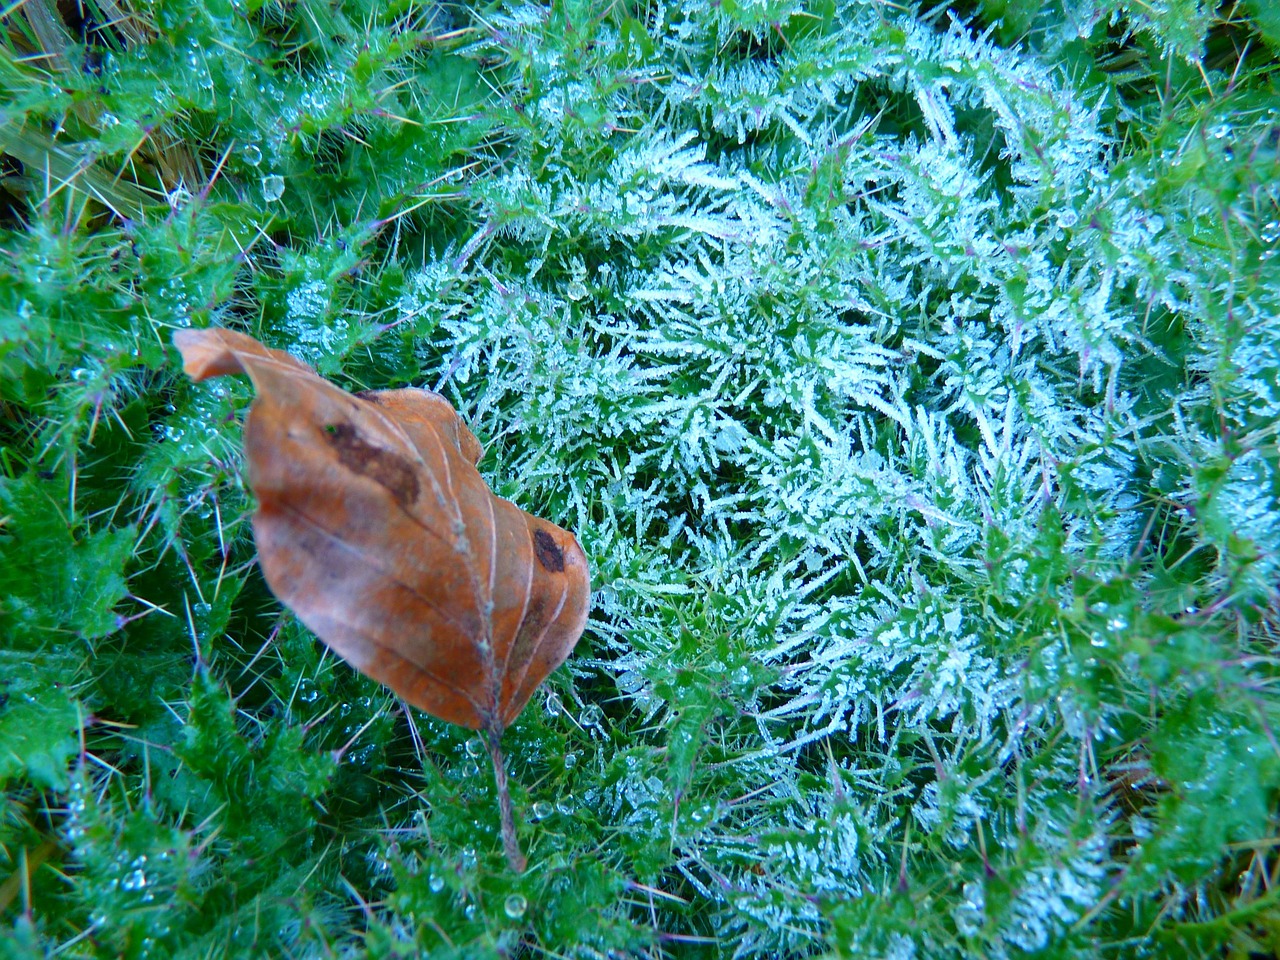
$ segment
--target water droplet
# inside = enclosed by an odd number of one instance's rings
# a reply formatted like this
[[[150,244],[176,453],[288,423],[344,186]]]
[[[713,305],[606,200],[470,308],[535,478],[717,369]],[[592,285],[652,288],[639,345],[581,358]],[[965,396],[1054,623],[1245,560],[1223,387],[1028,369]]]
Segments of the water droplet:
[[[246,164],[256,167],[261,162],[262,156],[261,149],[255,144],[249,143],[241,151],[242,158]]]
[[[1280,220],[1274,220],[1269,222],[1262,228],[1261,236],[1262,241],[1269,244],[1280,240]]]
[[[549,716],[557,716],[563,709],[563,704],[560,697],[555,692],[549,692],[546,697],[545,704],[547,712]]]
[[[553,811],[553,807],[549,802],[543,801],[533,803],[532,810],[534,819],[539,820],[545,819],[551,815]]]
[[[442,876],[432,873],[428,881],[429,889],[434,893],[439,893],[444,887],[444,880]]]
[[[468,762],[462,767],[461,772],[463,779],[472,779],[478,777],[479,773],[479,766],[473,762]]]
[[[578,754],[574,753],[569,753],[564,756],[564,766],[566,770],[576,767],[578,760]]]
[[[527,907],[527,901],[525,897],[519,894],[512,894],[506,898],[504,906],[505,912],[510,919],[518,919],[522,917],[526,911]]]
[[[637,672],[633,671],[626,671],[617,678],[617,685],[620,690],[625,693],[634,693],[643,687],[645,682],[643,676]]]
[[[263,177],[261,181],[262,189],[265,200],[269,202],[273,202],[279,200],[283,195],[285,188],[285,182],[283,177],[277,174],[271,174]]]
[[[596,704],[587,704],[583,709],[578,720],[583,727],[589,727],[598,725],[601,721],[603,717],[603,710]]]
[[[475,737],[466,741],[465,746],[465,751],[469,757],[476,758],[482,755],[484,751],[483,743],[479,737]]]
[[[139,869],[135,869],[126,875],[121,883],[121,889],[128,891],[136,891],[145,888],[147,884],[147,879],[143,870]]]
[[[567,795],[556,802],[556,808],[559,813],[564,816],[568,816],[572,814],[574,810],[571,795]]]
[[[586,297],[588,292],[584,284],[580,281],[575,279],[569,282],[566,288],[566,294],[571,300],[578,301]]]

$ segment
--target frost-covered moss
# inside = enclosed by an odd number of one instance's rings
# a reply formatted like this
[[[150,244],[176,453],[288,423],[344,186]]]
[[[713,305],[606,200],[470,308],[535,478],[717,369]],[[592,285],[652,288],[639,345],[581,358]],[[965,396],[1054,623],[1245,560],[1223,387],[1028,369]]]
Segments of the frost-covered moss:
[[[1275,949],[1274,848],[1280,709],[1273,692],[1280,543],[1280,122],[1276,25],[1265,4],[972,2],[949,10],[868,3],[437,4],[101,2],[76,13],[34,0],[9,11],[0,63],[4,281],[0,283],[0,899],[15,955],[487,955],[1238,956]],[[479,741],[406,708],[333,657],[269,596],[254,563],[239,452],[244,383],[192,385],[177,375],[170,331],[214,322],[249,331],[353,388],[423,385],[448,393],[488,448],[481,467],[499,493],[576,531],[594,567],[593,615],[575,655],[507,734],[528,873],[506,870]]]

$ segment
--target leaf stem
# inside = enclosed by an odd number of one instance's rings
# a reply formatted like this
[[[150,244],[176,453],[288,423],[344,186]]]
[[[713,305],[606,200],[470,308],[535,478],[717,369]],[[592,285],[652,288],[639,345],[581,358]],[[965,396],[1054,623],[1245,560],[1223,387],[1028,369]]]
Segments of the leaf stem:
[[[514,822],[513,806],[509,790],[508,779],[500,743],[501,730],[487,729],[485,738],[488,751],[493,765],[500,810],[502,840],[508,863],[512,870],[518,873],[523,872],[527,864],[526,859],[521,852]]]

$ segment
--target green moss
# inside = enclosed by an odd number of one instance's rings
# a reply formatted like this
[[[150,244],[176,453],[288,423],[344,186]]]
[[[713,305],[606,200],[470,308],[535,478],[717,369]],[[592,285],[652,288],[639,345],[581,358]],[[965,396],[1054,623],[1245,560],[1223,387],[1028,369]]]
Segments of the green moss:
[[[1274,848],[1280,769],[1275,653],[1280,552],[1280,140],[1273,19],[1268,4],[973,2],[944,7],[782,2],[458,7],[400,2],[28,3],[5,15],[0,72],[0,900],[11,956],[538,956],[1245,956],[1275,952]],[[487,448],[480,467],[499,493],[576,531],[593,566],[593,611],[584,640],[505,736],[527,873],[507,869],[481,743],[408,707],[328,653],[269,593],[257,569],[239,447],[247,384],[187,382],[168,343],[175,328],[213,324],[240,329],[299,356],[348,389],[424,386],[445,391]]]

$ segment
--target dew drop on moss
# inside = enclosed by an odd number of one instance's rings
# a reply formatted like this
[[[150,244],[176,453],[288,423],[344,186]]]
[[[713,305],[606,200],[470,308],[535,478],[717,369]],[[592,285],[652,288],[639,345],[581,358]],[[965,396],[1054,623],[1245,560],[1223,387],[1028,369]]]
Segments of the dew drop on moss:
[[[617,678],[617,685],[620,690],[625,693],[634,693],[642,688],[644,684],[644,679],[642,675],[634,671],[626,671]]]
[[[271,174],[263,177],[261,181],[263,195],[265,200],[269,202],[273,202],[277,201],[282,197],[285,187],[285,182],[283,177],[277,174]]]
[[[527,909],[527,901],[525,897],[519,894],[512,894],[506,898],[504,909],[507,916],[512,919],[519,919],[524,915]]]

